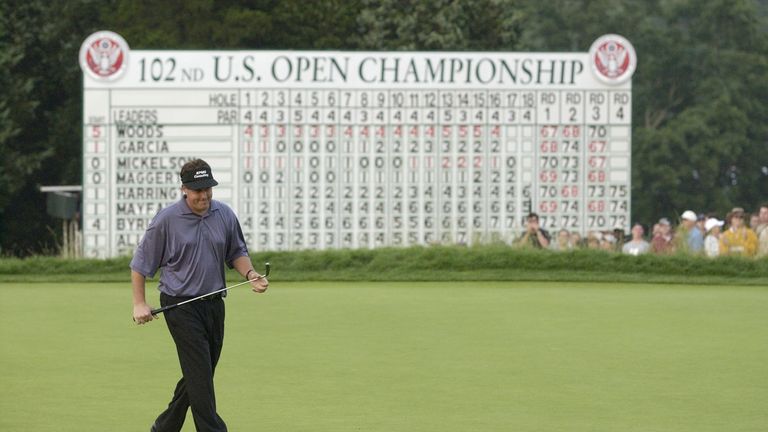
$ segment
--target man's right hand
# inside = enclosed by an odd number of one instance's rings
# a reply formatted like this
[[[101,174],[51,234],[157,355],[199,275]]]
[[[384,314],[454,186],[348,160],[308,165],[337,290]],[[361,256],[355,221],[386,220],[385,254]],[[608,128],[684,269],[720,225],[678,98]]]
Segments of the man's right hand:
[[[150,321],[154,319],[154,317],[151,313],[152,308],[146,303],[142,303],[138,304],[135,304],[133,310],[133,321],[140,325]]]

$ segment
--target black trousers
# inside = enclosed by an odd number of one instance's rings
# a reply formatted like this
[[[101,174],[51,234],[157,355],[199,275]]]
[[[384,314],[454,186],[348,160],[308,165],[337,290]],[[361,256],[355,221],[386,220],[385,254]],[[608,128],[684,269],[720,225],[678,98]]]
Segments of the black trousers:
[[[179,432],[185,420],[187,409],[191,408],[197,432],[224,432],[228,430],[221,417],[217,414],[213,378],[216,365],[219,359],[223,344],[225,311],[224,302],[219,296],[215,298],[199,300],[165,311],[165,320],[176,346],[180,365],[183,375],[176,386],[172,399],[167,408],[156,420],[152,430],[158,432]],[[161,293],[160,302],[164,306],[185,300],[185,298],[169,296]]]

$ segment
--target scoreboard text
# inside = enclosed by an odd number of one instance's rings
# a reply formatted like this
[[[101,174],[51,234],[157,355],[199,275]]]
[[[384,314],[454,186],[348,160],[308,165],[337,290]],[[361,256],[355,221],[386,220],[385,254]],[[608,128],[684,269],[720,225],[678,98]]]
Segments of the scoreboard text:
[[[537,212],[545,229],[582,232],[630,226],[631,81],[608,84],[596,78],[588,53],[526,53],[190,51],[131,51],[121,78],[105,81],[85,74],[83,120],[84,192],[83,225],[86,256],[105,257],[131,253],[157,210],[180,198],[179,170],[186,161],[199,157],[209,162],[220,185],[214,188],[214,198],[228,203],[237,213],[250,248],[257,250],[360,248],[422,244],[470,244],[497,241],[510,242],[522,232],[526,214]]]

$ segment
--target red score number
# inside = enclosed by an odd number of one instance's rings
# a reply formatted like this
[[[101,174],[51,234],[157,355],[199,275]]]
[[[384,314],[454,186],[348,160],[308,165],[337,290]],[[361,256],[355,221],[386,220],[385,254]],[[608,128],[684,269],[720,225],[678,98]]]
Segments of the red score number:
[[[593,171],[589,171],[587,178],[589,182],[605,182],[606,178],[606,176],[605,171],[599,171],[591,170]]]
[[[588,162],[589,166],[593,168],[603,168],[605,167],[606,157],[604,156],[593,156],[589,157]]]
[[[539,179],[544,183],[548,183],[556,182],[558,178],[558,174],[557,171],[551,170],[544,170],[539,173]]]
[[[564,126],[563,129],[562,133],[563,137],[579,137],[580,135],[580,127],[576,125],[572,126]]]
[[[546,138],[553,137],[553,138],[557,136],[557,133],[558,127],[554,125],[545,125],[541,127],[540,134],[541,137]]]
[[[606,141],[602,140],[594,140],[589,142],[588,148],[590,152],[594,153],[598,153],[605,152],[607,146]]]
[[[589,201],[587,207],[588,211],[591,212],[604,212],[605,210],[605,201]]]
[[[563,186],[561,190],[561,196],[566,198],[571,197],[578,197],[579,195],[579,190],[578,186]]]
[[[542,153],[556,153],[558,150],[558,142],[556,141],[551,141],[543,140],[540,145],[540,149]]]
[[[539,211],[542,213],[553,213],[557,212],[558,208],[558,205],[556,201],[543,201],[539,203]]]

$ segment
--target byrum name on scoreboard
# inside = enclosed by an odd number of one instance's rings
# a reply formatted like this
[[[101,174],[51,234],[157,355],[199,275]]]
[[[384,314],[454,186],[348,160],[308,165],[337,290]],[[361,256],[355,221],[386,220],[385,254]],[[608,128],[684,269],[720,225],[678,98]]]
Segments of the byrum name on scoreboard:
[[[116,218],[117,229],[121,231],[143,231],[147,228],[148,224],[148,219],[144,218]]]

